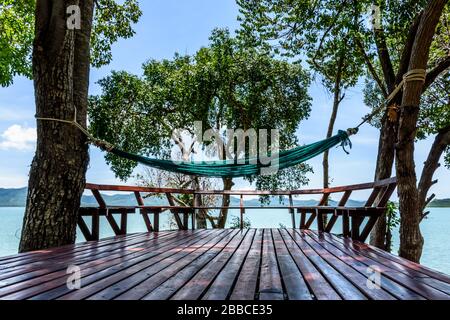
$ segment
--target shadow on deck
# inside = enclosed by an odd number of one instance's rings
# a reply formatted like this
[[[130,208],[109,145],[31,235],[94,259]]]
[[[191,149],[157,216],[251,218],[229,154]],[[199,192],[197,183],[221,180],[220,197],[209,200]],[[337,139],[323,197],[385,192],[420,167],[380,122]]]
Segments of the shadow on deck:
[[[222,230],[187,230],[125,235],[107,239],[41,251],[0,258],[0,299],[149,299],[153,300],[164,299],[262,300],[273,299],[307,300],[414,299],[450,299],[450,277],[440,273],[348,238],[341,238],[329,233],[295,229],[254,229],[240,230],[226,229]],[[77,269],[81,276],[81,287],[77,290]]]

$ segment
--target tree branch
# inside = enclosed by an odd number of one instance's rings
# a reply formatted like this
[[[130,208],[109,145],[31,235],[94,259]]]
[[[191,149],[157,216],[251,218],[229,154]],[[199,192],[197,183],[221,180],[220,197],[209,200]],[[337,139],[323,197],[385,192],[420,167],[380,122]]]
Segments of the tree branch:
[[[410,26],[407,38],[404,46],[399,65],[399,68],[397,73],[395,82],[397,84],[401,82],[404,74],[408,71],[408,68],[411,56],[412,50],[419,25],[423,14],[422,10],[414,19]]]
[[[433,178],[434,173],[439,167],[439,161],[442,155],[445,150],[450,144],[450,126],[449,126],[441,130],[436,136],[427,158],[424,164],[424,166],[419,183],[418,187],[419,201],[423,208],[426,206],[426,198],[429,190],[434,183]]]
[[[423,88],[423,92],[427,90],[430,85],[434,82],[437,77],[449,68],[450,68],[450,55],[445,58],[437,65],[431,70],[428,72],[426,78],[425,83]]]
[[[358,47],[358,48],[361,52],[366,63],[368,69],[373,78],[376,82],[382,93],[385,98],[388,96],[387,92],[382,80],[381,80],[368,56],[365,51],[363,45],[359,39],[355,37],[355,41]]]
[[[393,68],[392,63],[388,49],[385,36],[383,29],[374,29],[374,36],[379,58],[383,73],[386,84],[389,92],[393,91],[395,87],[395,76]]]

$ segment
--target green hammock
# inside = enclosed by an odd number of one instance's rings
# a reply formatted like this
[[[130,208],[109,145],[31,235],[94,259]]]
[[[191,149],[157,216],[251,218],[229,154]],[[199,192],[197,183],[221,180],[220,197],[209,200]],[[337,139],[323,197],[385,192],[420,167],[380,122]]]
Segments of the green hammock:
[[[249,158],[245,159],[245,164],[237,162],[233,160],[209,161],[193,161],[189,162],[155,159],[137,155],[113,148],[108,151],[120,157],[125,158],[155,168],[167,171],[191,175],[214,177],[239,177],[252,176],[260,174],[264,168],[269,168],[271,164],[263,164],[256,158]],[[351,146],[349,135],[346,131],[339,130],[338,134],[330,138],[307,145],[294,148],[286,151],[282,151],[278,154],[277,169],[283,169],[297,165],[306,161],[340,144],[345,150],[345,146]]]

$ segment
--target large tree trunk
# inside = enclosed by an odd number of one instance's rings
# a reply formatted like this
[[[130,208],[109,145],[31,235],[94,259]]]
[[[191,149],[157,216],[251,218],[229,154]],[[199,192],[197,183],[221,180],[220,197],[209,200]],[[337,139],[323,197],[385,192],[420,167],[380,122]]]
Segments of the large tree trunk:
[[[398,180],[398,189],[401,218],[400,233],[400,245],[399,256],[416,262],[420,261],[424,241],[420,231],[420,224],[422,212],[420,207],[414,158],[414,144],[417,128],[417,121],[419,113],[419,105],[424,83],[419,81],[406,82],[403,92],[398,137],[398,142],[396,146],[396,168]],[[434,0],[429,2],[425,10],[420,23],[415,40],[409,65],[409,70],[416,69],[426,69],[431,42],[438,22],[443,9],[447,1],[443,0]]]
[[[378,85],[383,86],[382,91],[386,93],[386,98],[394,89],[396,84],[402,80],[403,75],[407,72],[413,45],[422,14],[419,14],[412,22],[410,26],[401,57],[400,64],[395,77],[383,30],[375,30],[374,34],[376,38],[376,41],[380,63],[382,67],[383,75],[387,88],[378,80]],[[390,119],[387,109],[382,117],[379,141],[378,154],[375,175],[375,181],[381,180],[391,177],[395,158],[395,144],[397,140],[398,124],[398,119]],[[384,215],[379,218],[372,231],[370,237],[370,244],[387,251],[390,251],[390,230],[387,229],[387,217]],[[390,104],[401,105],[401,96],[397,95]]]
[[[67,124],[49,121],[37,121],[37,147],[30,171],[27,203],[19,251],[22,252],[41,249],[74,243],[80,199],[85,186],[85,175],[89,159],[86,138],[78,129]],[[36,111],[37,116],[41,117],[72,120],[77,108],[77,120],[81,125],[86,125],[88,83],[89,83],[89,42],[91,31],[93,11],[93,0],[80,1],[81,17],[81,30],[68,30],[66,20],[67,16],[66,11],[68,6],[78,4],[78,1],[64,1],[38,0],[36,8],[36,36],[33,49],[33,71],[35,91]]]

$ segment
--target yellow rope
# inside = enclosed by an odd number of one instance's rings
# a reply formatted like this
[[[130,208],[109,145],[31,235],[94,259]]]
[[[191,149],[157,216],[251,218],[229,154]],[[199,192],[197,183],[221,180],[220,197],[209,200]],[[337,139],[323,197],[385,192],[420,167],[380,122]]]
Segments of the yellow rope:
[[[391,100],[395,98],[398,93],[403,89],[407,82],[417,81],[426,82],[426,70],[422,69],[412,69],[403,75],[403,79],[395,88],[391,93],[386,99],[384,104],[382,104],[373,110],[374,111],[363,118],[363,121],[355,128],[358,128],[364,124],[372,119],[373,117],[384,109],[389,108],[388,104]]]
[[[418,81],[425,82],[426,78],[426,70],[422,69],[412,69],[404,75],[402,80],[396,87],[392,92],[386,99],[387,103],[389,103],[398,93],[405,86],[407,82]]]
[[[40,117],[36,117],[37,120],[46,121],[51,121],[69,124],[74,126],[79,129],[82,133],[86,135],[89,141],[90,142],[95,145],[107,151],[111,151],[114,147],[114,145],[110,143],[97,138],[90,134],[89,131],[80,124],[77,121],[77,110],[75,107],[74,114],[74,119],[72,120],[67,120],[52,118]]]

